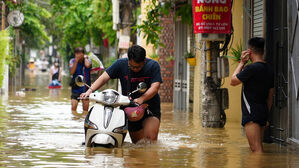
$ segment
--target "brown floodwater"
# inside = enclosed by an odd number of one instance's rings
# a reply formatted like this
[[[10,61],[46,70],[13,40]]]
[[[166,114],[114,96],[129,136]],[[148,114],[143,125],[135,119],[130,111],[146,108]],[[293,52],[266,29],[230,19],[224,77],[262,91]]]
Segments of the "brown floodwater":
[[[25,91],[25,97],[17,96],[12,91],[7,98],[3,97],[0,100],[0,167],[106,167],[124,167],[128,168],[141,167],[176,167],[229,168],[258,167],[269,168],[284,167],[293,168],[299,167],[299,153],[294,149],[289,147],[276,144],[265,144],[265,154],[253,154],[249,149],[247,140],[239,123],[230,122],[228,121],[224,128],[202,128],[199,113],[191,112],[173,111],[172,104],[162,104],[162,117],[158,143],[156,144],[132,144],[127,134],[124,145],[120,148],[109,149],[105,148],[90,149],[82,145],[84,138],[84,131],[83,126],[84,116],[77,114],[72,114],[70,104],[70,89],[68,86],[68,79],[64,77],[63,84],[63,88],[59,90],[47,90],[48,78],[48,73],[39,73],[34,75],[27,75],[23,88],[35,88],[37,91]],[[82,112],[81,103],[77,111]]]

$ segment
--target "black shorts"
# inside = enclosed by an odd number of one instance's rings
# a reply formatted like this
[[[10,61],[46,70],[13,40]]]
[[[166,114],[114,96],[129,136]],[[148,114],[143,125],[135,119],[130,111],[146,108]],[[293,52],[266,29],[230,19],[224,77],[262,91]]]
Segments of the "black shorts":
[[[145,113],[143,117],[144,118],[142,118],[139,120],[135,122],[129,121],[128,122],[128,130],[132,132],[135,132],[141,130],[143,127],[143,121],[147,118],[151,117],[155,117],[159,119],[159,121],[161,117],[161,113],[160,109],[158,110],[153,110],[151,111],[147,109],[147,111],[145,111]]]
[[[81,93],[73,93],[72,91],[71,98],[72,99],[76,99],[74,100],[80,101],[80,99],[77,99],[80,97]]]
[[[251,122],[259,124],[261,126],[266,126],[267,120],[256,120],[249,118],[246,118],[242,119],[242,126],[244,126],[248,123]]]
[[[242,111],[242,126],[244,126],[249,122],[253,122],[259,124],[261,126],[266,126],[266,124],[268,120],[268,108],[266,104],[264,105],[260,105],[254,104],[256,105],[252,106],[250,114],[246,108],[243,108]]]

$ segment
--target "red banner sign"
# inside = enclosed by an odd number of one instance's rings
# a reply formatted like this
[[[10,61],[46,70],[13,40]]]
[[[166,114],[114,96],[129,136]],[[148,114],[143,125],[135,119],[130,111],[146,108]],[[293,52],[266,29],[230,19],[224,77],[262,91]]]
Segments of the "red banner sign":
[[[223,34],[227,34],[231,33],[231,0],[193,0],[193,21],[194,33],[208,33]]]

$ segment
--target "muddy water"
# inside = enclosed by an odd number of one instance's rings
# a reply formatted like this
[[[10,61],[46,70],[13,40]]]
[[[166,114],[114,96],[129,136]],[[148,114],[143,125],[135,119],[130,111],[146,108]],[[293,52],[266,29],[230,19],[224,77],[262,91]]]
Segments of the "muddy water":
[[[113,149],[87,149],[81,144],[84,140],[84,134],[83,125],[84,117],[79,114],[72,114],[70,108],[70,88],[67,87],[67,79],[63,80],[64,87],[59,90],[51,90],[51,92],[47,89],[48,75],[44,74],[28,75],[23,87],[36,89],[36,91],[25,91],[25,97],[16,96],[15,93],[10,93],[9,98],[4,98],[0,99],[0,167],[126,167],[130,168],[135,167],[199,167],[214,168],[263,167],[267,168],[276,167],[288,167],[292,168],[299,167],[299,154],[287,147],[274,144],[265,144],[265,154],[252,154],[249,149],[246,138],[241,128],[239,123],[234,123],[228,122],[224,129],[203,128],[201,126],[200,115],[196,113],[176,112],[172,111],[172,104],[163,104],[161,128],[160,127],[159,140],[157,144],[132,144],[127,134],[124,147]],[[78,112],[82,111],[82,107],[78,106]]]

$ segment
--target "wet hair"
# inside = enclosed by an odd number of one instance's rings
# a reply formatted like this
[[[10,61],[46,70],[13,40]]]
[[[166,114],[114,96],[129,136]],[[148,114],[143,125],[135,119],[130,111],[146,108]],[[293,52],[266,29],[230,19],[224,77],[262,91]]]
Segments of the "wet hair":
[[[144,48],[138,45],[135,45],[131,46],[128,50],[128,59],[131,60],[132,60],[137,63],[143,62],[146,56],[146,52]]]
[[[249,47],[254,53],[262,55],[264,54],[264,45],[265,41],[264,38],[258,37],[254,37],[250,39],[249,38],[248,45]]]
[[[74,53],[81,53],[79,52],[84,53],[85,53],[84,48],[82,47],[77,47],[74,51]]]

